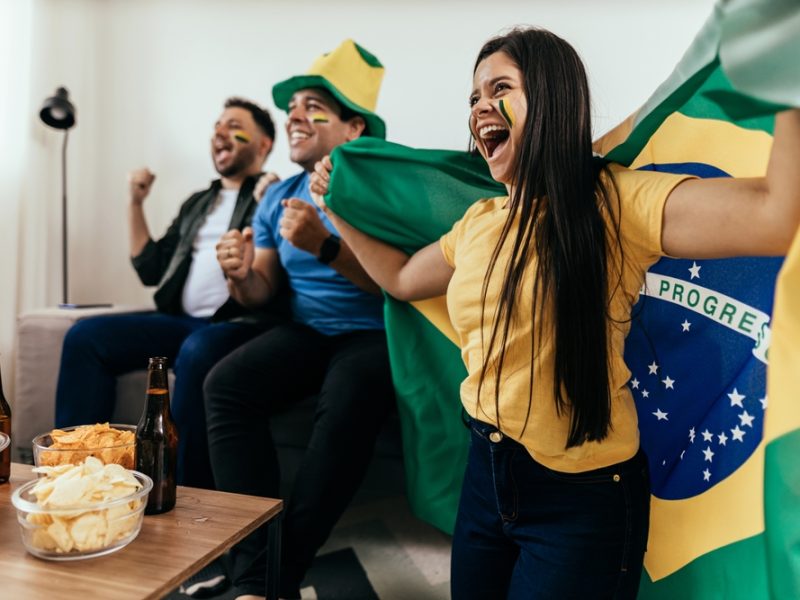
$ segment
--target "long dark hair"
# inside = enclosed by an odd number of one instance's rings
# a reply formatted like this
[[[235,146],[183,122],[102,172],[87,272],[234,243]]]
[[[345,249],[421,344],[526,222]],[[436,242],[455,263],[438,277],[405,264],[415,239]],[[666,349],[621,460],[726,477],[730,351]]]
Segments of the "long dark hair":
[[[583,64],[575,50],[564,40],[545,30],[525,27],[492,39],[481,48],[474,69],[488,56],[500,51],[508,55],[522,72],[528,111],[522,129],[522,143],[513,174],[513,194],[508,203],[508,216],[492,256],[483,282],[481,324],[484,318],[488,285],[504,244],[511,240],[511,254],[504,272],[498,307],[494,308],[493,326],[481,373],[478,395],[490,368],[497,378],[494,391],[495,413],[500,426],[499,400],[500,386],[510,328],[524,316],[514,314],[519,289],[533,279],[532,324],[538,315],[543,328],[531,335],[530,396],[523,432],[531,411],[535,356],[543,341],[554,334],[554,397],[558,415],[569,414],[570,424],[566,448],[604,439],[610,428],[608,273],[609,244],[617,244],[621,254],[618,225],[610,205],[610,195],[600,176],[606,165],[593,157],[588,82]],[[544,324],[544,306],[552,307],[552,330]],[[607,231],[603,213],[607,210],[613,232]],[[535,261],[535,272],[524,277],[527,265]]]

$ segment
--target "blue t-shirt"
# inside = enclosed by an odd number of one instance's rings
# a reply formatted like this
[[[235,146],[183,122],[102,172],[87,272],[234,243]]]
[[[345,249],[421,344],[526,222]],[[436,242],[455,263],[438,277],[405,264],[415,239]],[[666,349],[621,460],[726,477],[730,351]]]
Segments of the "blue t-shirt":
[[[279,224],[284,210],[280,200],[291,198],[298,198],[314,206],[326,228],[331,232],[339,234],[329,219],[313,202],[310,195],[308,173],[303,172],[288,179],[274,184],[269,187],[253,218],[254,240],[257,248],[277,249],[280,261],[288,276],[291,293],[291,308],[294,319],[313,328],[326,335],[334,335],[356,330],[383,329],[382,297],[370,294],[362,290],[334,269],[319,262],[315,255],[295,247],[281,237]]]

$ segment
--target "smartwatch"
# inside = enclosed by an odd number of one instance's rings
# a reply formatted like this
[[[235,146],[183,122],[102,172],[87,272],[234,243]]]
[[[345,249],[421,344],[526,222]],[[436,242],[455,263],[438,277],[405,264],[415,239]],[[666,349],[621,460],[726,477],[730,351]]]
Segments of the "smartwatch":
[[[341,245],[340,243],[340,239],[336,234],[331,234],[322,242],[318,258],[319,262],[326,265],[335,260],[339,253]]]

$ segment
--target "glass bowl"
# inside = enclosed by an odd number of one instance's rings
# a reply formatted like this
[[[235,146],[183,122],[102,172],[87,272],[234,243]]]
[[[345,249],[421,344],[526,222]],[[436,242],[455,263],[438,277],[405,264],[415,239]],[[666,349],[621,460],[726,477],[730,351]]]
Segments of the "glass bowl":
[[[4,450],[9,446],[10,442],[10,437],[6,434],[2,432],[0,432],[0,453]]]
[[[33,489],[42,482],[47,483],[44,479],[35,479],[20,486],[12,493],[12,503],[16,509],[18,522],[23,543],[27,551],[40,558],[59,561],[77,560],[106,555],[121,549],[136,538],[141,528],[148,495],[153,485],[152,480],[141,472],[129,471],[142,487],[125,496],[104,501],[85,502],[70,506],[46,506],[39,504]]]
[[[133,433],[129,443],[121,443],[102,438],[111,438],[111,434],[102,434],[92,437],[90,446],[80,442],[63,444],[70,447],[52,448],[54,441],[52,435],[53,431],[37,435],[32,441],[34,460],[35,466],[53,466],[67,464],[81,464],[89,455],[97,458],[105,464],[119,464],[127,469],[135,469],[135,436],[136,426],[120,424],[99,424],[94,426],[79,426],[63,428],[58,430],[68,434],[85,427],[95,427],[98,432],[102,432],[104,427]]]

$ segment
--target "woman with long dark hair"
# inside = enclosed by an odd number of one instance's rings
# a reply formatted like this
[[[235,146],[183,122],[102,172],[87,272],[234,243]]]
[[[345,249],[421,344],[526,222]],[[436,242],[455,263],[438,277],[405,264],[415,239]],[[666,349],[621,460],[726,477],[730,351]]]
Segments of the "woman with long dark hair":
[[[516,29],[483,45],[474,69],[470,127],[475,145],[488,164],[493,178],[507,186],[508,196],[478,201],[444,237],[411,256],[361,233],[333,215],[337,227],[373,279],[397,299],[410,301],[446,294],[451,321],[459,337],[468,375],[461,387],[461,400],[471,419],[472,438],[453,542],[452,591],[453,598],[635,598],[648,534],[649,494],[647,463],[639,445],[636,413],[623,358],[624,340],[646,270],[662,256],[706,258],[740,255],[777,255],[785,253],[800,220],[800,110],[787,111],[777,116],[773,149],[765,179],[695,179],[685,176],[625,170],[593,158],[588,84],[584,68],[574,48],[555,35],[540,29]],[[318,164],[311,187],[321,204],[332,166],[328,158]]]

